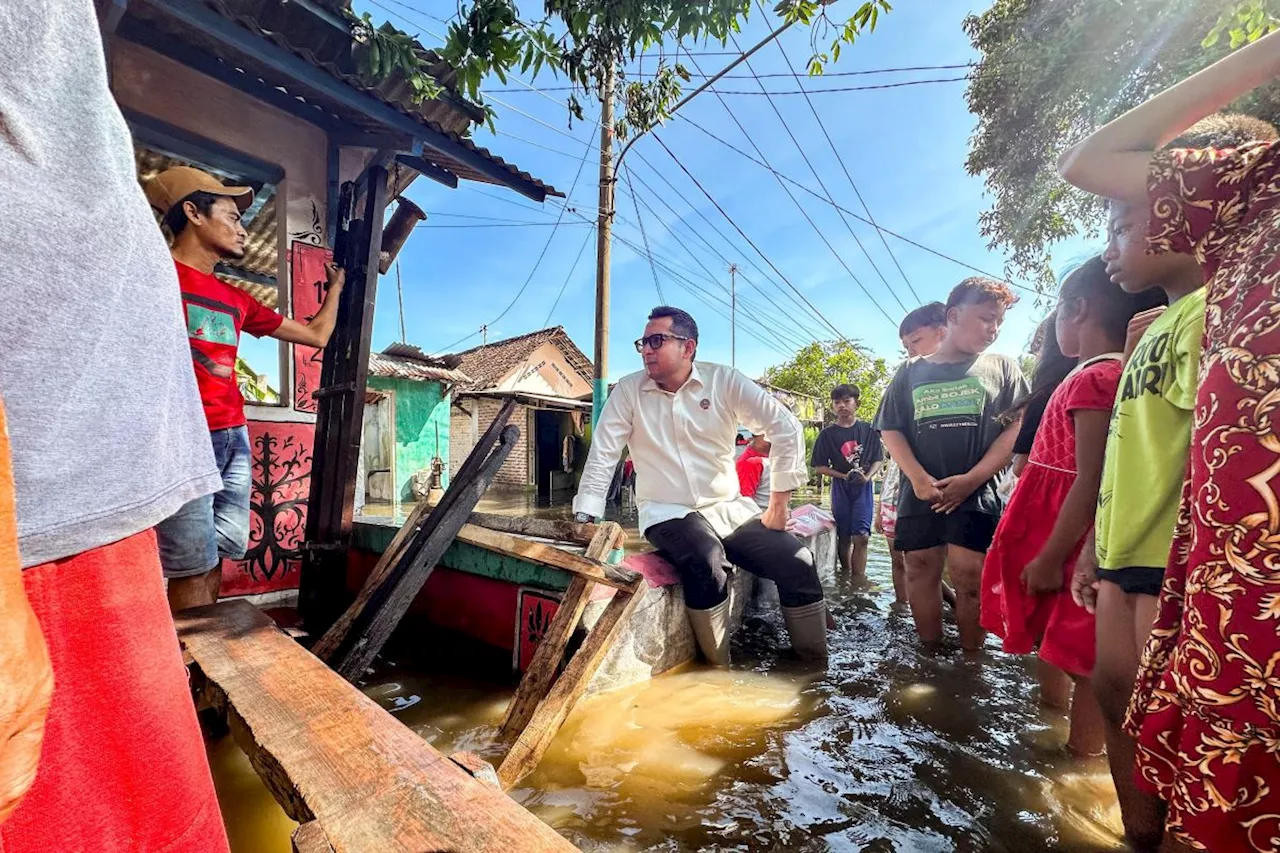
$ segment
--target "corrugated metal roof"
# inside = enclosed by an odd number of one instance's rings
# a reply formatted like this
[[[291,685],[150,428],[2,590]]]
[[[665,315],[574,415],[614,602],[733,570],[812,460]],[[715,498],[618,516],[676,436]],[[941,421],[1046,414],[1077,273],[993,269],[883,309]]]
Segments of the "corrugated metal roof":
[[[209,8],[333,76],[351,88],[370,95],[427,128],[443,134],[467,150],[485,158],[521,180],[541,188],[549,194],[563,197],[562,193],[465,137],[474,123],[483,120],[483,113],[456,93],[454,71],[433,52],[423,48],[421,54],[431,65],[431,73],[449,92],[442,97],[414,104],[411,87],[398,71],[374,88],[363,81],[353,54],[353,38],[348,24],[336,11],[344,7],[338,0],[328,0],[321,15],[304,3],[281,0],[202,0]],[[129,4],[128,16],[221,61],[230,68],[245,73],[283,91],[317,112],[317,119],[337,120],[345,126],[374,133],[385,133],[386,128],[372,118],[294,80],[286,80],[251,57],[228,48],[219,41],[187,27],[165,14],[162,6],[153,6],[145,0]],[[428,150],[422,157],[466,180],[496,184],[501,183],[452,158]]]
[[[442,360],[438,359],[408,357],[384,351],[383,353],[370,353],[368,373],[372,376],[420,381],[437,381],[458,384],[465,384],[470,382],[469,376],[459,370],[451,368]],[[392,347],[405,346],[397,344]]]

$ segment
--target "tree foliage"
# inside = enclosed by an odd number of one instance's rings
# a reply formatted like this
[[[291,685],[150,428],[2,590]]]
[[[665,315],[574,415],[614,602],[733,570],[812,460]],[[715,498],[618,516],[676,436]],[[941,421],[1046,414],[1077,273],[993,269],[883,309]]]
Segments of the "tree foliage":
[[[620,138],[644,132],[666,120],[690,76],[676,58],[685,41],[726,43],[752,12],[752,0],[545,0],[536,17],[524,17],[514,0],[476,0],[460,4],[438,54],[456,73],[458,90],[492,115],[481,90],[482,79],[491,74],[504,83],[511,72],[535,76],[545,70],[566,78],[575,87],[567,102],[572,116],[583,119],[582,97],[599,97],[610,69],[619,75],[614,95],[620,109],[615,130]],[[362,72],[374,82],[398,72],[408,80],[419,100],[438,96],[442,90],[431,75],[428,58],[412,38],[388,23],[376,27],[367,13],[360,17],[348,12],[358,48],[357,55]],[[774,10],[785,20],[811,26],[813,51],[809,72],[817,74],[863,33],[874,31],[880,15],[891,10],[890,0],[864,0],[845,22],[831,21],[825,4],[814,0],[781,0]],[[625,66],[652,51],[657,57],[651,79],[626,80]]]
[[[778,388],[805,394],[829,401],[831,389],[841,384],[854,384],[861,390],[859,416],[865,419],[871,418],[879,408],[881,398],[893,373],[884,358],[876,358],[851,343],[841,342],[815,342],[799,350],[791,360],[766,370],[763,381]]]
[[[1056,174],[1058,154],[1100,126],[1158,92],[1280,25],[1280,0],[996,0],[987,12],[967,17],[964,28],[982,57],[972,74],[968,92],[969,109],[979,118],[966,167],[971,174],[983,176],[994,204],[980,216],[981,231],[993,247],[1010,251],[1009,274],[1047,286],[1053,282],[1047,252],[1049,244],[1081,232],[1095,233],[1102,220],[1100,201],[1067,185]],[[1272,121],[1280,117],[1280,87],[1273,84],[1233,107]]]

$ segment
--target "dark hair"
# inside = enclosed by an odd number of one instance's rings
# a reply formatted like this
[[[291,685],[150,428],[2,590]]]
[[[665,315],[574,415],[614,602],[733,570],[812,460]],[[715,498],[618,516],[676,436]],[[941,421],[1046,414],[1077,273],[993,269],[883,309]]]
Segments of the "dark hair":
[[[1008,284],[986,277],[972,277],[966,279],[952,289],[946,303],[947,311],[968,304],[979,304],[994,302],[1008,309],[1018,301]]]
[[[851,398],[856,401],[860,401],[860,390],[858,386],[851,384],[840,384],[833,388],[830,394],[832,401],[836,401]]]
[[[186,227],[189,221],[184,208],[185,202],[191,202],[202,216],[208,216],[217,200],[226,197],[203,191],[196,191],[186,196],[173,205],[162,219],[162,226],[176,239]]]
[[[1043,320],[1035,335],[1042,340],[1032,375],[1030,391],[1014,402],[1010,408],[996,416],[1001,423],[1011,423],[1027,409],[1038,407],[1042,409],[1052,394],[1077,364],[1077,359],[1063,354],[1058,345],[1054,329],[1056,311]]]
[[[1185,148],[1190,149],[1212,148],[1217,149],[1234,149],[1253,142],[1271,142],[1280,138],[1280,134],[1273,125],[1256,117],[1235,113],[1218,113],[1202,119],[1163,147],[1167,149]]]
[[[1060,289],[1060,299],[1064,304],[1068,300],[1083,299],[1087,301],[1091,311],[1113,342],[1122,346],[1125,339],[1129,322],[1137,313],[1166,303],[1165,293],[1159,288],[1154,288],[1135,294],[1127,293],[1111,280],[1106,270],[1106,263],[1099,257],[1093,257],[1067,275]]]
[[[648,318],[649,321],[665,318],[671,318],[671,332],[694,341],[698,342],[698,328],[695,320],[689,313],[681,309],[666,305],[653,308]]]
[[[902,321],[899,327],[899,338],[903,338],[912,333],[922,328],[933,327],[944,327],[946,323],[946,314],[947,306],[940,302],[934,301],[921,306],[909,312]]]

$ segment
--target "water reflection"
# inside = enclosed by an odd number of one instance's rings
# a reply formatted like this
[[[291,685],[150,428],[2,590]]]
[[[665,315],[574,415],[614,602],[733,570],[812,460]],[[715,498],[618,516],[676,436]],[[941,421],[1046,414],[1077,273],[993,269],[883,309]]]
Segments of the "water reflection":
[[[1041,710],[1035,702],[1030,662],[993,652],[970,659],[959,651],[952,624],[942,651],[924,652],[915,643],[910,617],[894,608],[888,556],[880,539],[873,544],[866,592],[834,591],[831,602],[838,621],[829,673],[815,677],[775,651],[785,643],[780,624],[757,620],[745,644],[735,646],[737,668],[732,673],[693,669],[580,703],[539,768],[512,795],[585,851],[960,851],[1097,853],[1119,847],[1119,818],[1104,759],[1078,760],[1065,754],[1066,726],[1061,714]],[[490,743],[511,688],[475,678],[484,667],[451,650],[449,669],[427,671],[401,648],[370,682],[366,691],[443,752],[466,749],[497,759]],[[266,846],[236,846],[236,850],[268,850]]]

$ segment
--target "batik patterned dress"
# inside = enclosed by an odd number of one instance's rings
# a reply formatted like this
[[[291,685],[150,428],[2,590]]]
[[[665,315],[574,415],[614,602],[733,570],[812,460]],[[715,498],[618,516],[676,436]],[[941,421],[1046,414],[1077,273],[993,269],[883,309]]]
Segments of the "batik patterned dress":
[[[1233,150],[1164,151],[1154,160],[1150,181],[1152,251],[1193,253],[1206,272],[1206,324],[1187,481],[1157,615],[1130,708],[1126,727],[1137,739],[1139,780],[1169,803],[1168,829],[1180,840],[1213,853],[1280,850],[1280,233],[1280,143],[1258,143]]]

